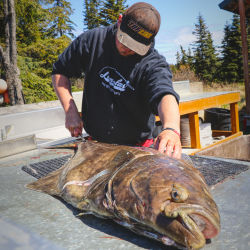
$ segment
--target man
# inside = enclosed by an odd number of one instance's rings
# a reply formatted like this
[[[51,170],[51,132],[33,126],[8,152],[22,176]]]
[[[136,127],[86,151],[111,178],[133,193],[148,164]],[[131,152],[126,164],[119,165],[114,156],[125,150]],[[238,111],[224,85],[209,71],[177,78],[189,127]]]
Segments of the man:
[[[95,140],[110,143],[130,145],[150,146],[153,142],[152,134],[155,124],[155,115],[159,115],[163,127],[162,131],[155,140],[155,148],[161,152],[176,158],[181,158],[180,128],[180,117],[178,104],[179,96],[173,89],[171,80],[172,76],[169,67],[164,58],[154,48],[154,39],[160,27],[160,14],[152,5],[141,2],[133,5],[125,11],[124,15],[119,17],[117,24],[106,27],[101,27],[85,32],[75,39],[72,43],[61,55],[53,67],[52,83],[65,111],[66,117],[65,125],[74,137],[81,135],[83,127],[88,134]],[[84,72],[85,78],[82,107],[82,119],[81,119],[71,94],[71,86],[69,78],[79,76]]]

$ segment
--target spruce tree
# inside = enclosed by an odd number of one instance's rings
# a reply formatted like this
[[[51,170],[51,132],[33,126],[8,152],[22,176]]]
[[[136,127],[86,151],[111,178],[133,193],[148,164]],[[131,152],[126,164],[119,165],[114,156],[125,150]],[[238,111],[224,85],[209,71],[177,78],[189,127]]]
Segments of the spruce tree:
[[[125,4],[126,2],[126,0],[106,0],[104,3],[103,7],[101,9],[100,16],[102,20],[101,24],[104,26],[108,26],[108,25],[116,23],[119,17],[119,15],[123,13],[127,7]]]
[[[187,64],[187,60],[188,60],[186,52],[182,46],[183,45],[180,45],[181,55],[181,60],[180,61],[181,65],[186,65]]]
[[[191,70],[193,67],[193,58],[190,46],[188,49],[187,60],[187,62]]]
[[[85,0],[84,3],[84,25],[86,26],[86,30],[95,28],[100,26],[102,21],[100,17],[101,5],[102,1],[100,0]]]
[[[64,35],[66,35],[73,38],[74,37],[73,33],[75,24],[70,20],[70,16],[73,12],[70,1],[60,0],[46,0],[54,5],[50,8],[48,10],[50,14],[49,23],[49,29],[47,29],[47,33],[49,37],[61,37]]]
[[[193,64],[196,75],[202,80],[206,82],[212,82],[216,77],[218,62],[218,60],[215,48],[213,44],[213,42],[211,34],[208,29],[202,16],[200,14],[198,17],[198,22],[195,26],[195,31],[194,29],[193,33],[196,37],[196,40],[193,45],[194,47],[193,51],[194,53],[194,64]]]
[[[20,78],[20,72],[17,63],[17,54],[16,31],[16,19],[15,4],[14,0],[4,0],[3,3],[4,18],[5,44],[5,51],[0,44],[0,53],[1,65],[3,69],[8,88],[8,92],[10,100],[10,104],[13,105],[20,104],[24,104],[23,92],[22,91],[22,86]]]
[[[176,68],[179,69],[181,64],[181,57],[179,51],[177,51],[176,56]]]
[[[118,20],[119,16],[119,15],[123,13],[127,7],[125,4],[126,0],[85,0],[84,5],[84,24],[86,27],[86,29],[90,29],[95,28],[101,26],[109,26],[107,25],[113,24]]]
[[[221,49],[222,47],[222,59],[221,74],[221,78],[222,80],[230,83],[234,82],[243,81],[243,71],[242,50],[242,46],[240,24],[240,20],[239,16],[235,14],[232,20],[232,24],[226,24],[224,28],[224,37],[223,39]]]
[[[47,28],[46,20],[49,18],[48,14],[44,11],[41,5],[36,1],[23,0],[19,0],[15,2],[15,7],[17,19],[17,31],[16,29],[17,41],[18,41],[22,44],[28,45],[38,41],[38,40],[42,39],[43,35],[43,31]]]
[[[51,83],[51,75],[52,65],[57,59],[59,54],[68,46],[71,41],[69,37],[70,29],[65,28],[65,26],[53,26],[53,21],[58,20],[57,17],[62,18],[60,22],[69,24],[69,13],[64,12],[65,19],[60,11],[55,11],[55,4],[63,7],[63,5],[59,5],[64,1],[44,0],[16,0],[15,3],[16,21],[17,27],[16,32],[17,48],[18,52],[17,61],[20,72],[20,80],[21,78],[22,89],[26,103],[52,100],[57,99]],[[14,73],[8,73],[11,71],[5,68],[6,63],[2,59],[2,64],[0,63],[0,74],[6,81],[9,75],[13,78],[19,71],[14,69]],[[8,45],[6,41],[6,34],[1,32],[0,36],[0,62],[2,58],[6,61],[6,58],[3,58],[1,51],[6,53]],[[5,23],[3,18],[4,16],[3,5],[0,1],[0,25]],[[14,56],[10,55],[10,60],[14,60]],[[11,49],[11,53],[13,54],[14,49]],[[66,9],[68,5],[64,5]],[[4,30],[2,26],[0,30]],[[12,14],[13,10],[9,13]],[[10,1],[5,0],[9,3]]]

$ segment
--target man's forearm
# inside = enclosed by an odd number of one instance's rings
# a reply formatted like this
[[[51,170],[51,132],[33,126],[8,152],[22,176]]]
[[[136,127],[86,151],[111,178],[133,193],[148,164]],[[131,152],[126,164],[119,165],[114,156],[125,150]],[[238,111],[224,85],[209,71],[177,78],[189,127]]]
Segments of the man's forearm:
[[[57,95],[64,109],[65,113],[65,126],[70,132],[73,137],[76,137],[82,134],[83,123],[79,115],[78,110],[71,93],[71,86],[70,82],[68,78],[64,76],[59,74],[56,74],[52,76],[52,82]]]
[[[68,112],[71,102],[72,104],[73,98],[71,92],[71,86],[70,81],[66,76],[58,74],[54,74],[56,75],[52,75],[52,80],[53,86],[58,97],[66,113],[67,112]]]
[[[162,127],[164,128],[169,127],[174,129],[179,132],[180,132],[180,116],[178,103],[173,95],[165,95],[162,99],[158,106],[158,111],[160,119],[162,123]]]

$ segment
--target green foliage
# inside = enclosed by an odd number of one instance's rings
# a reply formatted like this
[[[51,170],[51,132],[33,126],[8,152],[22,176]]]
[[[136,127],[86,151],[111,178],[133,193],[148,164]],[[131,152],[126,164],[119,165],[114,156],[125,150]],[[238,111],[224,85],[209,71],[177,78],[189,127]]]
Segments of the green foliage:
[[[100,0],[85,0],[84,3],[84,9],[85,7],[84,16],[84,23],[87,28],[88,29],[92,29],[100,26],[101,22],[100,13],[101,9],[100,5],[101,6],[102,1]]]
[[[71,21],[69,17],[73,12],[71,5],[69,1],[61,0],[51,0],[48,2],[53,3],[53,7],[47,9],[48,13],[48,24],[49,28],[46,30],[47,34],[47,36],[54,37],[59,37],[65,35],[67,35],[73,38],[74,36],[73,32],[74,30],[74,26],[75,24]]]
[[[18,60],[18,65],[21,72],[20,77],[22,82],[23,92],[25,99],[25,103],[30,103],[55,100],[56,99],[56,95],[53,89],[51,82],[51,78],[43,78],[39,76],[35,73],[36,69],[39,67],[39,63],[35,62],[32,58],[26,57],[20,57],[19,55]]]
[[[216,49],[213,45],[211,34],[206,26],[205,22],[201,15],[198,16],[198,22],[195,26],[195,30],[193,32],[196,36],[196,40],[193,46],[193,56],[189,47],[187,54],[181,45],[180,47],[180,52],[177,50],[176,59],[176,66],[178,75],[182,66],[188,66],[190,70],[194,70],[197,77],[201,80],[208,83],[215,82],[224,82],[231,83],[243,81],[243,66],[240,21],[239,15],[234,14],[231,24],[226,23],[224,30],[224,38],[222,42],[220,59],[216,50]],[[250,54],[250,19],[246,19],[248,54]],[[249,68],[250,66],[250,60],[249,62]]]
[[[101,9],[100,16],[102,20],[101,24],[104,26],[108,26],[108,25],[116,23],[118,19],[120,14],[124,12],[127,7],[125,4],[126,1],[122,0],[106,0],[104,3],[103,7]]]
[[[102,25],[103,26],[107,26],[114,23],[118,20],[119,15],[124,12],[127,7],[127,5],[125,5],[126,1],[127,0],[85,0],[84,3],[84,9],[85,7],[84,16],[84,24],[86,25],[87,29],[90,29],[98,27]]]
[[[34,62],[38,62],[39,66],[36,72],[40,77],[49,77],[51,76],[52,68],[53,63],[57,60],[59,53],[60,55],[67,46],[68,46],[71,41],[68,37],[64,36],[56,38],[49,38],[42,40],[39,41],[28,46],[24,46],[20,45],[18,51],[19,55],[32,58]]]
[[[43,32],[45,28],[46,23],[45,22],[48,16],[46,12],[39,3],[38,1],[18,0],[16,2],[15,0],[16,20],[17,26],[16,33],[17,39],[20,43],[29,44],[36,42],[42,38],[43,38]]]
[[[57,38],[51,38],[45,39],[27,46],[22,47],[22,43],[19,47],[19,56],[18,65],[20,69],[21,73],[21,77],[24,95],[26,103],[45,101],[53,100],[57,98],[52,87],[51,82],[52,65],[56,61],[58,56],[70,43],[70,39],[65,36]]]
[[[69,15],[73,12],[69,1],[59,0],[54,1],[52,0],[37,1],[21,0],[17,0],[15,8],[16,8],[17,26],[17,40],[22,43],[26,44],[30,44],[49,37],[54,38],[61,36],[66,35],[73,37],[74,23],[69,19]],[[43,2],[43,5],[40,3]]]
[[[15,3],[17,30],[18,61],[24,96],[26,103],[55,100],[56,96],[51,83],[51,76],[53,64],[71,41],[70,37],[73,37],[73,23],[69,18],[69,16],[72,12],[70,1],[60,0],[16,0]],[[5,41],[3,29],[3,4],[1,0],[0,5],[0,22],[1,26],[0,43],[4,44]],[[73,87],[73,91],[77,89],[77,87]]]
[[[222,62],[220,78],[229,83],[243,81],[243,70],[242,47],[241,36],[240,23],[240,19],[238,15],[234,15],[233,17],[232,24],[226,24],[224,30],[224,37],[222,43]]]
[[[202,80],[206,82],[211,82],[216,79],[216,75],[218,66],[218,60],[217,55],[210,32],[209,32],[204,20],[202,16],[200,14],[198,17],[198,22],[195,26],[195,31],[194,29],[193,33],[196,37],[196,40],[193,45],[194,45],[194,54],[193,61],[194,59],[194,64],[193,64],[196,75]]]
[[[188,47],[188,52],[186,52],[186,51],[180,44],[180,51],[181,52],[177,51],[176,56],[176,66],[178,70],[179,70],[181,66],[185,66],[190,70],[194,69],[193,68],[193,58],[191,53],[191,49],[189,48]]]
[[[176,68],[179,69],[181,64],[181,56],[179,52],[180,51],[177,51],[176,56]]]

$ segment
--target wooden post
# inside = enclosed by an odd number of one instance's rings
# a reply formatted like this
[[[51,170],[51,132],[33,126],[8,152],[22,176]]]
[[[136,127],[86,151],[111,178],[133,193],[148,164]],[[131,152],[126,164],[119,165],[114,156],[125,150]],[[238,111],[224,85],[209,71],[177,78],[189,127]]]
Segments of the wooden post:
[[[239,120],[238,107],[238,103],[233,103],[231,104],[230,105],[231,122],[231,126],[232,134],[238,133],[240,131],[239,126]]]
[[[250,115],[250,83],[249,79],[248,60],[248,52],[247,43],[246,26],[246,22],[244,0],[238,0],[238,4],[240,16],[241,35],[242,41],[242,45],[243,63],[244,72],[245,88],[246,107],[246,113]]]
[[[193,112],[195,113],[190,113],[189,116],[190,133],[191,141],[191,148],[195,148],[200,149],[201,147],[200,138],[199,123],[199,119],[198,112]]]

